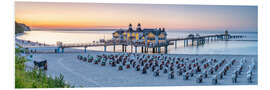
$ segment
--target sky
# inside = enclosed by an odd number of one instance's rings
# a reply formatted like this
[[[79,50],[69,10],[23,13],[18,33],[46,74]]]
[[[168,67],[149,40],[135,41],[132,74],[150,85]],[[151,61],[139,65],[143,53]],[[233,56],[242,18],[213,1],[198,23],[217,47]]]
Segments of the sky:
[[[29,26],[33,29],[120,29],[118,28],[126,29],[130,22],[135,30],[137,24],[141,22],[142,28],[156,28],[163,27],[167,30],[214,30],[224,30],[226,29],[236,31],[252,31],[256,32],[258,27],[258,11],[257,6],[232,6],[210,5],[184,5],[162,4],[120,4],[98,3],[73,3],[39,2],[15,2],[15,19],[17,22],[24,23]]]

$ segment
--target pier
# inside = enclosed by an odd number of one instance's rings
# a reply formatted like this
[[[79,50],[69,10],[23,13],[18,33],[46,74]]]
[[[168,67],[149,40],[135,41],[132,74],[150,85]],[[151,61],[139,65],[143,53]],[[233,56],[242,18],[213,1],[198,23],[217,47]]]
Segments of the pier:
[[[90,47],[94,47],[103,46],[104,48],[104,52],[108,52],[107,51],[108,46],[113,46],[113,52],[116,52],[116,46],[121,46],[121,51],[124,52],[128,52],[127,49],[127,47],[131,47],[130,52],[137,53],[149,53],[149,51],[152,51],[152,53],[167,53],[168,51],[168,46],[170,45],[174,45],[175,48],[177,48],[177,42],[179,41],[183,41],[185,47],[188,46],[196,46],[203,45],[207,42],[214,41],[230,41],[230,39],[233,39],[244,38],[244,36],[240,35],[219,34],[218,34],[214,35],[210,35],[195,37],[177,38],[168,38],[166,41],[166,43],[156,44],[158,45],[152,44],[147,44],[143,42],[136,42],[129,40],[107,40],[103,42],[93,43],[67,43],[57,42],[56,46],[54,45],[49,45],[43,44],[36,46],[22,46],[25,48],[31,48],[35,47],[42,48],[46,48],[55,49],[55,53],[64,53],[66,48],[83,47],[85,53],[87,52],[87,48]],[[138,51],[138,49],[139,48],[142,50]]]
[[[87,52],[87,48],[90,47],[94,47],[103,46],[104,48],[104,52],[107,52],[108,46],[113,46],[113,52],[116,52],[116,46],[122,46],[121,49],[122,52],[143,53],[148,53],[152,50],[152,53],[165,53],[165,55],[168,51],[168,46],[173,44],[176,49],[178,45],[177,41],[183,41],[183,43],[184,47],[189,46],[196,46],[203,45],[207,42],[214,41],[230,41],[230,39],[234,39],[243,38],[246,36],[240,35],[230,35],[226,29],[225,33],[220,34],[208,35],[200,36],[199,34],[193,35],[195,34],[191,34],[186,37],[182,38],[167,38],[167,34],[164,28],[162,30],[161,28],[157,29],[143,29],[142,31],[140,24],[138,24],[138,27],[136,31],[132,30],[132,27],[130,23],[128,31],[120,30],[119,30],[113,33],[113,38],[110,40],[100,40],[100,42],[86,43],[64,43],[60,41],[57,42],[56,45],[50,45],[43,43],[36,42],[36,43],[28,41],[19,40],[17,41],[23,43],[21,46],[25,48],[29,48],[33,47],[40,48],[50,48],[50,49],[54,48],[54,53],[64,53],[66,48],[83,47],[85,53]],[[130,48],[128,52],[127,47],[131,47]],[[29,45],[25,45],[25,43],[31,44]],[[34,44],[36,45],[31,45]]]
[[[139,53],[138,48],[141,48],[141,53],[148,53],[150,48],[151,50],[152,48],[152,53],[161,53],[161,52],[163,48],[163,52],[166,53],[168,52],[168,46],[170,45],[174,45],[176,49],[177,47],[177,41],[184,41],[184,46],[189,46],[189,45],[193,46],[197,46],[205,44],[205,42],[214,41],[226,41],[233,38],[242,38],[245,36],[239,35],[234,35],[234,36],[227,34],[217,34],[215,35],[210,35],[195,37],[177,38],[170,38],[166,40],[166,43],[156,45],[152,44],[147,44],[139,42],[135,42],[128,40],[107,40],[103,42],[95,43],[68,43],[70,44],[59,42],[57,44],[57,53],[64,53],[64,49],[67,48],[80,47],[84,47],[84,52],[86,52],[88,47],[91,47],[104,46],[104,52],[106,52],[108,46],[113,46],[113,52],[115,52],[116,45],[121,45],[122,47],[122,52],[127,52],[127,48],[129,45],[131,52]],[[133,51],[133,48],[135,48],[135,51]]]
[[[189,41],[193,47],[195,44],[196,46],[205,44],[205,42],[221,40],[225,41],[229,41],[227,40],[234,38],[232,39],[238,38],[242,38],[245,36],[239,35],[232,35],[234,36],[227,34],[217,34],[215,35],[209,35],[196,37],[192,36],[194,37],[179,38],[171,38],[167,40],[170,42],[174,42],[175,48],[177,48],[177,41],[184,41],[184,46],[188,46],[189,45]]]

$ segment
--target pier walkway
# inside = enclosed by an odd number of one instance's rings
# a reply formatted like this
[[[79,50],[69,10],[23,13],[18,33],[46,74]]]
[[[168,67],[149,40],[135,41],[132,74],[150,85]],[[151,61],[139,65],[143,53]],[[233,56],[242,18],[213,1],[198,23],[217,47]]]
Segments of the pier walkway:
[[[168,38],[166,43],[159,43],[158,45],[150,44],[149,43],[145,44],[144,42],[138,42],[123,40],[107,40],[102,42],[90,43],[67,43],[57,42],[57,44],[55,45],[46,45],[44,42],[44,45],[40,44],[31,46],[32,45],[26,45],[22,47],[27,48],[35,47],[38,48],[38,47],[42,48],[49,47],[55,47],[55,53],[64,53],[64,48],[83,47],[84,47],[84,52],[86,52],[87,47],[91,47],[104,46],[104,50],[106,53],[107,49],[107,46],[113,46],[113,50],[115,53],[115,46],[118,45],[122,45],[122,52],[126,52],[127,51],[126,47],[129,46],[131,47],[131,53],[133,49],[134,46],[135,48],[135,53],[137,53],[137,47],[141,47],[141,52],[143,53],[147,53],[149,48],[150,48],[154,49],[151,51],[154,53],[161,53],[161,47],[165,48],[164,49],[164,52],[167,53],[168,49],[168,45],[175,45],[175,48],[177,48],[177,41],[184,41],[184,46],[193,45],[191,46],[196,45],[196,46],[205,44],[206,41],[213,41],[224,40],[226,41],[233,38],[242,38],[245,36],[239,35],[220,34],[216,34],[217,35],[194,36],[192,37],[180,38]],[[192,44],[189,44],[190,43]]]

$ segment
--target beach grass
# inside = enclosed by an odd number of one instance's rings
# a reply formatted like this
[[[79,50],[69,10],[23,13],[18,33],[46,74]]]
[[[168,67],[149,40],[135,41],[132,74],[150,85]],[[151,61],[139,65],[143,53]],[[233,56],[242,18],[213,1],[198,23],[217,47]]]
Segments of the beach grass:
[[[41,70],[34,69],[30,71],[26,71],[25,68],[25,64],[24,64],[27,60],[26,58],[18,55],[16,54],[19,53],[21,50],[17,48],[15,50],[16,53],[15,58],[15,88],[67,88],[74,87],[65,83],[64,78],[65,77],[61,74],[57,77],[49,77]]]

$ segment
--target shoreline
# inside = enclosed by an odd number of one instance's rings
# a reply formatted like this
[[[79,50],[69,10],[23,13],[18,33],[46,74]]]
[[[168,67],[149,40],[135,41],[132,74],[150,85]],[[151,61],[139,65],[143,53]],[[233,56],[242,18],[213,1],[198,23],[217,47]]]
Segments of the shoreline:
[[[16,40],[17,36],[20,36],[25,34],[24,31],[23,33],[19,33],[15,34],[15,38]]]
[[[222,48],[213,48],[212,50],[212,45],[210,48],[209,45],[210,45],[212,41],[208,43],[204,43],[207,45],[203,46],[205,45],[197,46],[199,47],[198,50],[194,50],[196,49],[192,47],[194,46],[189,46],[187,47],[183,46],[184,41],[179,41],[177,45],[178,45],[176,49],[173,48],[173,45],[170,45],[168,49],[169,49],[168,53],[177,54],[186,54],[184,53],[193,54],[219,54],[238,55],[257,55],[257,50],[254,49],[257,49],[257,41],[256,39],[252,37],[252,38],[241,40],[243,39],[236,40],[232,39],[227,41],[218,41],[218,43],[214,43],[213,45],[221,45],[220,47],[224,47]],[[63,43],[79,43],[81,41],[77,42],[75,41],[80,39],[80,38],[75,38],[73,42],[73,38],[70,38],[66,40],[64,39],[50,40],[50,39],[44,41],[44,39],[40,40],[40,44],[43,45],[44,43],[47,45],[52,46],[56,46],[56,42],[58,41],[62,41],[63,40]],[[87,50],[103,51],[103,47],[99,47],[95,48],[96,47],[88,47]],[[27,35],[29,33],[27,32],[25,39],[24,36],[19,38],[22,40],[30,40],[31,42],[31,38],[26,38],[28,37],[32,37]],[[91,43],[92,38],[90,38],[91,40],[87,41],[88,40],[81,39],[83,44],[84,43]],[[249,47],[244,48],[243,48],[236,45],[245,45],[246,43]],[[117,46],[116,49],[117,52],[121,52],[121,46]],[[108,46],[107,51],[113,51],[111,46]],[[33,37],[33,42],[39,41],[38,39],[34,39]],[[74,49],[79,49],[81,50],[83,48],[78,47]],[[41,37],[36,37],[39,38],[47,38],[43,36]],[[93,38],[93,40],[95,41],[98,39]],[[149,50],[151,54],[152,51],[153,50]],[[140,48],[138,48],[139,51],[137,52],[140,52]],[[209,52],[205,50],[210,50],[210,52]],[[76,33],[73,35],[77,35],[78,34]],[[130,47],[126,47],[129,49],[130,49]],[[81,34],[79,33],[78,33],[79,36]],[[223,48],[228,48],[228,50],[226,49]],[[248,48],[250,47],[252,49],[250,49]],[[253,36],[253,35],[254,34],[250,35]],[[130,52],[130,50],[127,51]],[[50,35],[52,34],[47,34]],[[17,38],[18,40],[18,37],[16,37]],[[239,48],[234,48],[237,47]],[[134,47],[133,50],[134,52]],[[231,51],[232,53],[229,52]],[[181,33],[180,31],[179,33]],[[92,35],[91,33],[90,35]],[[33,36],[35,36],[34,34]],[[228,42],[228,46],[227,44]],[[220,46],[216,46],[218,47]],[[235,43],[237,44],[234,44]],[[201,47],[203,48],[200,48]],[[66,51],[66,48],[65,49]],[[222,50],[223,49],[225,50]],[[229,50],[230,49],[232,50]],[[255,51],[252,51],[253,50]],[[248,52],[245,52],[246,51]]]
[[[121,52],[105,51],[107,52],[96,50],[91,50],[87,49],[86,51],[88,52],[85,53],[83,49],[73,48],[66,48],[64,53],[55,53],[52,51],[58,47],[51,46],[53,47],[47,47],[40,49],[42,48],[29,48],[31,51],[31,49],[34,50],[36,49],[37,51],[37,53],[32,53],[35,54],[85,54],[95,52],[100,53],[133,53],[138,54],[153,55],[159,55],[163,54],[163,55],[166,53],[144,53],[138,52],[140,53],[130,52]],[[197,55],[214,56],[212,55],[219,56],[227,55],[232,56],[257,56],[259,55],[251,54],[174,54],[170,53],[165,55],[191,55],[195,56]],[[42,53],[42,49],[43,50],[47,50],[47,52],[45,51],[45,52],[43,51]]]
[[[200,45],[198,50],[195,50],[195,45],[193,49],[193,46],[183,47],[182,45],[183,43],[181,42],[177,42],[180,43],[177,47],[179,48],[175,49],[172,45],[169,46],[169,50],[168,53],[171,54],[211,54],[228,55],[256,55],[258,54],[256,50],[254,50],[258,47],[254,44],[257,43],[257,40],[228,40],[229,45],[228,43],[229,48],[230,49],[232,50],[232,53],[230,53],[230,50],[221,50],[218,48],[215,49],[215,47],[211,52],[211,47],[207,46],[200,48]],[[65,48],[65,52],[68,53],[83,53],[84,49],[80,47],[76,48],[78,47],[74,48]],[[236,45],[238,47],[234,42],[240,42],[240,44],[238,43],[236,44],[243,45],[246,43],[251,47],[251,49],[247,48],[244,48],[240,47],[239,49],[231,49],[235,46],[232,45]],[[88,53],[90,51],[97,51],[101,52],[104,51],[102,46],[98,46],[100,47],[88,47],[87,49]],[[43,50],[39,52],[46,53],[53,53],[54,51],[54,49],[48,50],[50,49],[46,50],[45,51],[45,47],[41,47]],[[56,43],[54,39],[54,42],[48,42],[48,44],[45,43],[45,44],[51,48],[54,46],[56,46]],[[113,52],[112,47],[113,46],[108,46],[107,51],[108,52]],[[122,52],[121,50],[121,46],[117,46],[116,49],[117,49],[116,52]],[[214,44],[216,45],[223,44],[228,44],[224,41],[221,41],[221,43]],[[40,45],[44,45],[44,42],[45,41],[41,41]],[[209,48],[210,52],[206,51],[205,47],[206,48]],[[157,54],[156,53],[152,53],[151,49],[149,53],[153,54]],[[222,45],[223,48],[227,47],[227,45],[225,46],[226,45]],[[140,52],[140,48],[138,48],[139,51],[137,52]],[[38,43],[36,43],[36,46],[38,46]],[[18,37],[14,37],[17,39],[18,39]],[[70,50],[72,49],[77,49],[75,50]],[[134,49],[133,47],[133,51],[134,53]],[[35,43],[35,40],[34,42],[31,43]],[[130,52],[130,50],[127,51]],[[126,47],[129,48],[131,47]],[[243,50],[245,51],[240,51]],[[248,52],[243,52],[246,51]],[[162,53],[164,53],[163,51]],[[17,41],[16,42],[17,44]],[[253,45],[250,45],[251,44]],[[255,51],[252,51],[253,50]],[[188,52],[185,52],[186,51]]]
[[[40,51],[45,50],[47,50],[47,53],[46,51],[44,52],[39,52],[35,54],[61,54],[70,53],[77,54],[79,53],[83,54],[85,53],[83,49],[75,48],[66,48],[64,53],[54,53],[54,49],[58,48],[57,47],[52,45],[46,45],[51,47],[46,47],[34,48],[36,47],[32,48],[28,48],[31,49],[36,49],[37,51],[42,50]],[[172,53],[168,54],[169,55],[196,55],[194,56],[199,55],[215,55],[220,56],[224,55],[239,56],[259,56],[255,54],[170,54]],[[97,52],[102,53],[100,52],[107,53],[132,53],[130,52],[120,52],[122,51],[118,52],[108,51],[107,52],[96,50],[91,50],[87,49],[86,51],[88,52],[86,53],[91,52]],[[154,55],[152,54],[156,55],[164,54],[166,53],[144,53],[138,52],[138,54],[145,54]],[[25,46],[23,45],[21,44],[23,43],[20,43],[16,42],[16,38],[17,39],[15,36],[15,45],[17,44],[21,46]],[[39,44],[41,43],[32,42],[30,43],[34,44],[34,46]],[[25,33],[20,33],[21,35]],[[136,52],[131,52],[134,53]],[[232,41],[234,41],[233,39]]]
[[[66,48],[64,53],[56,53],[52,52],[54,51],[54,49],[58,48],[55,46],[50,46],[52,47],[48,47],[34,48],[36,47],[32,48],[28,48],[31,50],[31,49],[33,50],[37,50],[37,53],[32,53],[35,54],[66,54],[70,53],[77,54],[85,54],[84,50],[83,49],[73,48]],[[220,56],[224,55],[237,56],[257,56],[259,55],[251,54],[173,54],[170,53],[166,55],[196,55],[194,56],[199,55],[208,55],[206,56],[213,55]],[[106,53],[134,53],[136,52],[121,52],[105,51],[107,52],[96,50],[91,50],[87,49],[86,51],[88,51],[85,53],[91,52]],[[140,52],[136,54],[140,54],[153,55],[159,55],[164,54],[166,53],[143,53]],[[22,45],[16,42],[16,44],[20,45],[21,47]],[[37,43],[33,42],[36,44],[39,44]],[[41,51],[44,50],[43,52]]]

